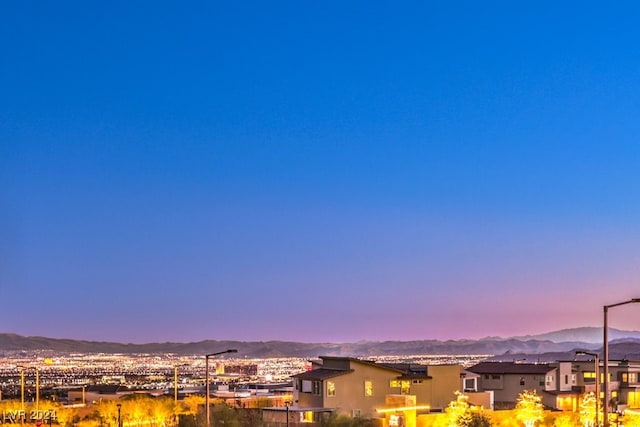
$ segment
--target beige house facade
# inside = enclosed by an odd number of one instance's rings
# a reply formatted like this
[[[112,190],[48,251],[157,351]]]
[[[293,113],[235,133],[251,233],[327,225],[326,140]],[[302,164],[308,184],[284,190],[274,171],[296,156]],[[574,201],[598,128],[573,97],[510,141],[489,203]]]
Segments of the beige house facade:
[[[433,410],[443,410],[455,397],[455,392],[460,390],[461,365],[447,365],[429,366],[413,364],[386,364],[353,358],[322,356],[319,363],[314,363],[312,370],[293,376],[294,388],[293,406],[297,408],[329,408],[338,413],[369,418],[384,418],[381,414],[388,409],[389,396],[415,396],[415,410],[426,412]]]

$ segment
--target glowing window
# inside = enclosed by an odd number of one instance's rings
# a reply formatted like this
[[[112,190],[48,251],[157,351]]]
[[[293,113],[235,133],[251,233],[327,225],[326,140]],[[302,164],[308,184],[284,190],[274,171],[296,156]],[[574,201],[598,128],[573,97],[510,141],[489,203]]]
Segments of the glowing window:
[[[369,380],[365,380],[364,383],[364,395],[368,397],[373,396],[373,382]]]
[[[335,395],[336,390],[335,389],[335,383],[331,381],[327,381],[326,386],[327,390],[326,391],[328,397],[334,397]]]
[[[314,421],[313,411],[305,411],[300,414],[301,416],[301,422],[306,423],[310,423]]]

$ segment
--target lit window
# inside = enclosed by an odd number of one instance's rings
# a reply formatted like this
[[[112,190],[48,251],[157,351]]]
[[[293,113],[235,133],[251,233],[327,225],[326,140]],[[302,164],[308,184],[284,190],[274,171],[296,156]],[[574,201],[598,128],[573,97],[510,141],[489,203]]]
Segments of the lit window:
[[[369,380],[365,380],[364,383],[364,395],[368,397],[373,396],[373,382]]]
[[[402,383],[401,394],[406,395],[410,394],[410,381],[406,380],[403,380]]]
[[[327,386],[327,396],[330,397],[334,397],[335,395],[335,383],[331,381],[327,381],[326,388]]]

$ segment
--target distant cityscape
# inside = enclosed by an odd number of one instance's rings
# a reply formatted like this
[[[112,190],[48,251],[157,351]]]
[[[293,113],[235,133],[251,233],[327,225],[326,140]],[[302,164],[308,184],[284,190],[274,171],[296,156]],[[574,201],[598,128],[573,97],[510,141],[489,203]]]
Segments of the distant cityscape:
[[[608,363],[604,363],[598,328],[581,328],[550,333],[540,337],[488,338],[484,340],[397,342],[349,344],[254,343],[206,341],[202,343],[137,345],[134,349],[151,348],[154,352],[108,352],[62,351],[56,347],[73,347],[74,341],[0,334],[0,388],[2,424],[20,423],[128,427],[148,425],[211,426],[228,424],[269,427],[327,425],[338,417],[367,421],[372,426],[435,426],[450,414],[452,405],[466,404],[474,416],[493,417],[492,425],[501,425],[497,420],[517,410],[522,393],[533,393],[554,418],[563,414],[576,420],[584,416],[585,399],[592,396],[590,419],[600,418],[605,410],[618,422],[640,413],[640,340],[637,332],[611,329]],[[79,348],[122,348],[120,344],[77,341]],[[199,353],[162,352],[163,347],[181,350],[203,345]],[[283,354],[279,357],[254,357],[242,352],[257,354],[258,350]],[[329,352],[310,357],[290,355],[286,353],[307,353],[310,349]],[[168,410],[150,410],[159,402],[174,402]],[[444,349],[474,349],[466,353],[435,352]],[[221,415],[220,407],[233,409],[233,423],[228,413]],[[415,347],[425,349],[422,353],[404,354]],[[479,351],[488,348],[501,350],[500,354]],[[142,407],[147,408],[145,415],[132,415]],[[237,344],[241,349],[224,347],[220,344]],[[355,349],[368,352],[364,354],[348,353]],[[610,391],[607,402],[603,387]],[[49,348],[32,348],[49,343]],[[369,354],[377,349],[387,353]],[[608,371],[606,382],[602,371]]]
[[[27,372],[24,381],[27,388],[26,395],[32,398],[35,392],[37,371],[41,396],[54,396],[57,401],[72,403],[66,395],[70,389],[100,385],[116,385],[133,392],[145,391],[157,395],[173,395],[176,386],[180,396],[191,393],[203,393],[205,385],[205,358],[199,355],[180,356],[172,354],[90,354],[78,353],[52,355],[48,350],[29,352],[4,352],[0,364],[0,385],[3,399],[19,398],[21,389],[21,372]],[[280,387],[291,386],[291,376],[311,369],[311,362],[308,358],[289,357],[256,359],[239,357],[215,361],[210,368],[213,394],[218,390],[244,390],[255,388],[256,384],[275,384]],[[368,359],[384,363],[414,363],[427,365],[458,364],[468,366],[486,359],[492,355],[412,355],[408,356],[376,356]]]

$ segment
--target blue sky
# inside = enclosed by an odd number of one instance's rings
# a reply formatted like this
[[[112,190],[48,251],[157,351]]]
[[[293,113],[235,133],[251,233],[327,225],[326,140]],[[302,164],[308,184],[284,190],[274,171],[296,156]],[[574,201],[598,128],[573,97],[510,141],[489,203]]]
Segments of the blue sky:
[[[138,342],[212,339],[330,341],[447,338],[519,335],[601,323],[602,305],[638,296],[640,277],[640,144],[640,31],[637,24],[640,8],[635,3],[557,2],[229,2],[14,2],[0,4],[0,257],[1,331],[31,335]],[[609,322],[618,328],[638,329],[639,309],[621,306]]]

